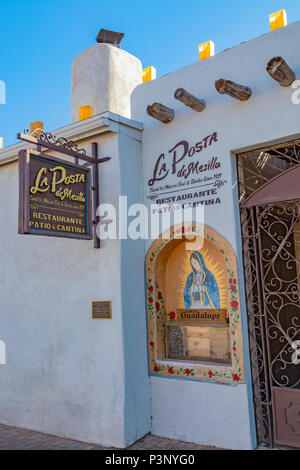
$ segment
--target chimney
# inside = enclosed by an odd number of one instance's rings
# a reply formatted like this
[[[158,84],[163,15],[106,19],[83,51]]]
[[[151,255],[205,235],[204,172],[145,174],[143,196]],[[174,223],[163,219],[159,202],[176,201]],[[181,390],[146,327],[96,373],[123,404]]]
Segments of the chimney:
[[[79,119],[79,108],[88,106],[92,107],[94,115],[109,111],[120,115],[129,118],[131,117],[130,98],[132,92],[136,86],[142,83],[142,65],[139,59],[120,48],[120,43],[125,34],[101,29],[96,39],[97,43],[81,53],[73,59],[71,82],[71,122],[77,122]]]

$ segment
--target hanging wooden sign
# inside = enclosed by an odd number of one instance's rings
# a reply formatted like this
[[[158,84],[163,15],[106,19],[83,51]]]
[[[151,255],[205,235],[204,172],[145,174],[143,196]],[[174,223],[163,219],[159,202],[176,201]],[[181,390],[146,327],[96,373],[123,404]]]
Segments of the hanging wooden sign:
[[[92,239],[91,200],[91,186],[90,169],[64,160],[54,158],[32,150],[22,150],[19,154],[19,234],[26,234],[56,236],[83,239]]]

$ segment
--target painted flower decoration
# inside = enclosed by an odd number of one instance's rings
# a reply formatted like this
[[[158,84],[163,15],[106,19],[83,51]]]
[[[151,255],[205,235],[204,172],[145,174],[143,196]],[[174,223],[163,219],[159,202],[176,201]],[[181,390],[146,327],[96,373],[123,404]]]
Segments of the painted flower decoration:
[[[227,367],[209,369],[209,365],[195,371],[186,365],[184,366],[168,366],[164,363],[157,362],[152,359],[152,369],[153,373],[190,377],[211,379],[229,381],[239,385],[243,380],[243,372],[238,354],[237,339],[240,320],[239,309],[238,284],[237,278],[235,278],[236,272],[231,265],[231,261],[230,250],[228,257],[225,249],[210,235],[206,234],[207,239],[216,246],[219,252],[223,254],[226,263],[228,276],[227,287],[227,295],[229,296],[227,321],[231,326],[230,330],[231,334],[232,368]],[[164,314],[170,323],[176,321],[176,311],[165,312],[164,300],[164,294],[160,291],[159,286],[155,278],[154,266],[154,262],[157,256],[165,246],[167,242],[160,241],[148,258],[147,272],[147,285],[146,289],[148,304],[148,310],[151,328],[155,328],[155,323],[160,317],[165,319]],[[181,224],[171,232],[171,238],[175,237],[175,234],[200,233],[200,232],[194,224],[186,225]],[[157,346],[156,341],[152,341],[153,337],[153,330],[151,330],[151,335],[148,343],[152,358]],[[157,323],[159,336],[158,341],[160,341],[164,334],[164,325],[160,321]]]

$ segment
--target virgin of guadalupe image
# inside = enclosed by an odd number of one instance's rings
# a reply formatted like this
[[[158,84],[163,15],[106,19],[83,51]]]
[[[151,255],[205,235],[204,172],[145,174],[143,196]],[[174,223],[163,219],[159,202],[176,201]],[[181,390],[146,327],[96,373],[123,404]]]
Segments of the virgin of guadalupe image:
[[[218,285],[214,275],[206,267],[203,257],[200,252],[194,251],[191,256],[190,261],[192,271],[188,276],[184,291],[185,309],[220,309],[220,298]]]

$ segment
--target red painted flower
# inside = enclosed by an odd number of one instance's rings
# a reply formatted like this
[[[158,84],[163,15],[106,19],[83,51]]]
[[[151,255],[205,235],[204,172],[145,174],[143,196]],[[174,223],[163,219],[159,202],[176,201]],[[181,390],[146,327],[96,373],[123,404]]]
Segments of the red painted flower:
[[[154,345],[155,345],[153,341],[152,342],[151,340],[150,345],[153,349]]]
[[[231,290],[234,291],[236,290],[236,287],[234,285],[230,285]]]
[[[212,371],[209,371],[208,374],[210,378],[214,375]]]
[[[162,299],[162,296],[161,292],[158,292],[158,299]]]
[[[191,370],[187,368],[186,370],[185,368],[185,371],[186,375],[190,375],[191,374]]]
[[[229,278],[229,282],[232,283],[233,281],[232,277],[230,280]]]
[[[237,282],[236,278],[235,280],[234,278],[232,282],[236,284]]]
[[[173,367],[170,367],[168,370],[169,374],[173,374],[174,372]]]
[[[153,292],[153,286],[150,286],[149,289],[150,292]]]
[[[237,309],[239,305],[239,303],[235,300],[234,299],[231,303],[231,307],[234,309]]]
[[[150,303],[153,303],[153,298],[149,297],[151,298],[148,299]]]
[[[158,366],[156,366],[158,365],[154,366],[154,372],[156,372],[156,374],[159,370]]]
[[[239,382],[240,380],[239,376],[236,374],[234,376],[233,374],[233,379],[234,381]]]
[[[156,309],[158,310],[160,308],[160,304],[161,303],[157,302],[155,304]]]
[[[236,347],[234,345],[233,347],[233,351],[236,351]]]
[[[174,320],[176,315],[175,312],[170,312],[169,315],[170,319],[173,320]]]

